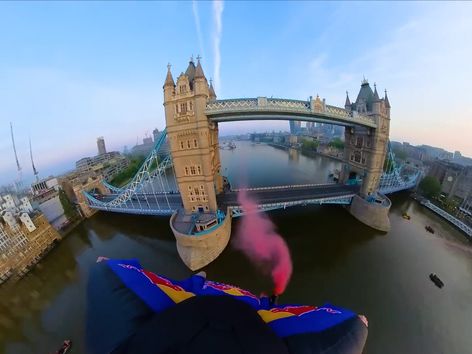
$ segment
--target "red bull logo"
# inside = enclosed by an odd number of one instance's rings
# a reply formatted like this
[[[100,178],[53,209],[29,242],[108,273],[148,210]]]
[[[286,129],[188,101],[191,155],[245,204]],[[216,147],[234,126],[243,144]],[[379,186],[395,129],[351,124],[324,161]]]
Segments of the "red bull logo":
[[[271,312],[276,313],[280,313],[285,312],[289,313],[293,315],[300,316],[313,311],[317,311],[317,307],[313,306],[306,305],[304,306],[287,306],[280,308],[274,308],[270,309]]]
[[[246,290],[239,288],[238,287],[220,283],[210,281],[206,281],[204,287],[210,287],[216,290],[224,292],[228,294],[228,295],[239,296],[245,296],[250,297],[254,299],[259,300],[257,296]]]
[[[160,286],[165,286],[177,291],[185,291],[183,288],[173,283],[167,279],[159,276],[151,272],[144,270],[141,272],[154,284]]]
[[[336,310],[328,307],[320,307],[322,308],[318,308],[314,311],[324,311],[331,314],[341,314],[341,311]]]

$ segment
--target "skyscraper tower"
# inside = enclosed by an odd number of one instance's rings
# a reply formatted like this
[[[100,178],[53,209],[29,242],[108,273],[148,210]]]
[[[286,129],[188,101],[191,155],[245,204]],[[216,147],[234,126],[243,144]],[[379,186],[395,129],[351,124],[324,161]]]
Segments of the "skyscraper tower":
[[[98,137],[97,140],[98,155],[101,155],[106,153],[106,151],[105,142],[103,137]]]
[[[39,180],[39,174],[34,164],[32,151],[31,140],[30,138],[29,141],[30,155],[32,167],[35,178],[36,178],[36,182],[40,181]]]
[[[19,162],[16,149],[14,137],[12,123],[10,122],[11,133],[11,137],[13,149],[14,151],[17,168],[18,176],[17,181],[15,181],[15,185],[18,193],[22,186],[22,169],[19,163]]]

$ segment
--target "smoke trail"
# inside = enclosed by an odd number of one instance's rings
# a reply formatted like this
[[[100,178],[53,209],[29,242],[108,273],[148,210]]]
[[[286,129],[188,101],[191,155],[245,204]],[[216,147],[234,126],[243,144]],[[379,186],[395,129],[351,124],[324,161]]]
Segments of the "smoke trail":
[[[221,89],[220,82],[221,84],[220,76],[221,58],[220,45],[222,33],[222,15],[224,6],[223,1],[215,0],[213,3],[213,14],[215,25],[215,29],[213,37],[214,62],[214,73],[215,89],[217,92]]]
[[[278,295],[284,292],[290,278],[292,271],[292,264],[290,254],[287,245],[281,236],[276,232],[273,224],[267,216],[262,213],[258,213],[256,202],[249,197],[246,191],[243,190],[238,193],[238,201],[244,210],[245,214],[242,218],[235,241],[234,246],[245,253],[252,262],[263,268],[268,267],[270,271],[274,284],[274,293]]]
[[[198,4],[196,0],[192,0],[192,7],[195,25],[199,44],[200,52],[201,56],[202,54],[205,59],[205,54],[203,48],[203,43],[202,36],[201,27],[198,9]]]

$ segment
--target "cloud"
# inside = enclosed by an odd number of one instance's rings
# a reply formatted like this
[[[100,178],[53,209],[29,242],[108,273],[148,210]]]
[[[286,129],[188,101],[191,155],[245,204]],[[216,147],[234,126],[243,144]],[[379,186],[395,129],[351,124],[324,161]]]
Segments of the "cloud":
[[[224,6],[223,1],[217,0],[213,0],[213,13],[214,25],[215,27],[213,36],[214,66],[214,78],[215,88],[217,91],[221,89],[221,79],[220,75],[221,63],[221,52],[220,48],[222,33],[222,17]]]
[[[470,101],[469,96],[472,89],[472,70],[467,70],[472,60],[472,47],[465,44],[465,38],[472,38],[472,6],[445,6],[445,3],[421,7],[407,20],[399,21],[397,26],[382,32],[381,38],[372,37],[370,48],[362,55],[340,63],[332,58],[336,55],[328,45],[323,48],[323,52],[307,60],[308,76],[307,84],[299,88],[301,95],[311,94],[314,89],[322,88],[319,96],[326,97],[329,104],[342,105],[345,89],[349,90],[351,99],[355,99],[363,75],[370,80],[371,84],[376,81],[381,94],[384,87],[389,88],[389,98],[392,105],[391,139],[408,141],[414,144],[428,144],[445,148],[450,151],[457,150],[472,156],[472,146],[467,136],[472,129],[472,107],[463,103]]]
[[[205,58],[205,54],[203,44],[202,34],[200,20],[198,9],[198,1],[194,0],[192,2],[192,7],[194,20],[198,38],[200,53]]]

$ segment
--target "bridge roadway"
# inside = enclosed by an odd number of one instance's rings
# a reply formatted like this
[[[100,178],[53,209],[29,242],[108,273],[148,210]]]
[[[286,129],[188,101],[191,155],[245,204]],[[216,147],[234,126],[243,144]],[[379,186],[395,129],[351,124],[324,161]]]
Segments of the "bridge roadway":
[[[345,197],[350,198],[355,194],[359,192],[360,186],[350,186],[339,184],[323,184],[319,185],[304,185],[284,186],[268,187],[248,189],[249,195],[261,206],[266,209],[274,209],[276,204],[280,207],[299,204],[310,203],[328,203],[333,200]],[[98,209],[113,211],[120,211],[139,214],[162,215],[167,215],[182,207],[180,194],[176,193],[172,194],[159,194],[155,195],[149,194],[135,194],[125,205],[117,206],[92,206]],[[238,190],[233,190],[220,194],[217,198],[218,204],[222,210],[226,210],[227,206],[239,210],[240,206],[237,200]],[[102,202],[111,202],[118,194],[110,194],[108,195],[96,195],[95,197]]]
[[[320,185],[285,186],[268,188],[267,187],[261,188],[248,189],[248,194],[261,206],[265,205],[280,204],[298,202],[303,202],[320,200],[320,201],[338,197],[351,196],[359,192],[360,186],[350,186],[339,184],[324,184]],[[237,198],[238,190],[225,193],[217,197],[218,203],[223,210],[227,207],[240,207]]]

